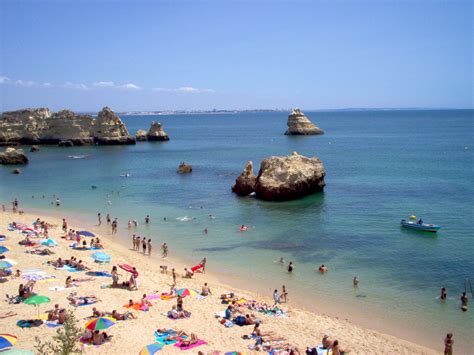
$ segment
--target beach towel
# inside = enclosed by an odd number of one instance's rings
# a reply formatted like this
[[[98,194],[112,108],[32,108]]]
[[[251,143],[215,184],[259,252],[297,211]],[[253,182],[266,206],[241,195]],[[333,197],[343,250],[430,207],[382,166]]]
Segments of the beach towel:
[[[203,345],[207,345],[207,342],[199,339],[196,343],[188,346],[181,346],[182,342],[179,342],[174,345],[176,347],[180,348],[182,350],[187,350]]]
[[[178,295],[162,294],[161,294],[160,297],[161,300],[171,300],[178,297],[176,296]]]
[[[169,345],[173,344],[177,342],[177,340],[165,340],[166,337],[176,335],[176,331],[172,330],[174,329],[170,329],[163,333],[160,333],[157,331],[154,332],[154,334],[156,341],[160,343],[165,345]]]
[[[169,315],[169,313],[161,313],[161,314],[169,319],[177,321],[177,320],[181,320],[190,318],[191,314],[191,312],[186,312],[186,317],[184,318],[174,318]]]
[[[34,319],[36,320],[20,320],[17,322],[17,326],[18,326],[21,328],[28,328],[35,327],[39,326],[43,324],[43,321],[39,319]]]
[[[132,305],[127,304],[122,307],[124,307],[129,309],[133,309],[139,311],[147,311],[150,309],[148,308],[153,306],[151,305],[141,305],[141,303],[135,303]]]
[[[58,292],[68,289],[77,288],[76,286],[69,287],[67,288],[64,286],[54,286],[49,288],[49,290],[55,291]]]
[[[160,299],[161,297],[161,295],[157,294],[153,294],[149,295],[145,298],[148,300]]]
[[[86,275],[90,276],[107,277],[112,277],[112,275],[110,273],[102,271],[89,271],[85,273],[87,274]]]
[[[56,320],[54,321],[45,321],[44,324],[49,327],[52,328],[63,326],[65,324],[58,324],[58,321]]]
[[[86,271],[84,270],[79,270],[68,265],[63,265],[65,266],[58,268],[54,268],[57,270],[65,270],[69,272],[75,272]]]

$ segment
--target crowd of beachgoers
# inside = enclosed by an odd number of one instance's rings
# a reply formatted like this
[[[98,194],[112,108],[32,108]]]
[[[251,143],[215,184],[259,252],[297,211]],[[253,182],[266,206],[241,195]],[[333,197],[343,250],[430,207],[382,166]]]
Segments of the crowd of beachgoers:
[[[69,226],[69,217],[34,216],[24,212],[16,199],[11,209],[2,208],[0,232],[0,254],[2,289],[7,296],[0,307],[0,333],[11,334],[17,341],[16,347],[33,350],[35,345],[34,337],[51,338],[59,327],[63,327],[72,313],[84,330],[77,336],[77,341],[85,352],[105,352],[136,353],[145,348],[166,353],[193,349],[190,353],[218,353],[266,352],[274,354],[295,354],[392,353],[429,354],[432,350],[393,337],[358,327],[347,321],[310,313],[291,305],[286,287],[275,289],[271,298],[224,285],[206,271],[208,261],[205,256],[193,266],[183,265],[168,257],[169,247],[166,242],[161,243],[159,256],[153,257],[152,239],[132,234],[130,250],[113,241],[111,237],[118,233],[118,220],[107,215],[105,223],[110,227],[110,235],[100,235],[92,227],[84,230]],[[453,346],[453,336],[449,334],[445,339],[447,354]],[[295,265],[282,259],[276,262],[284,263],[288,273],[293,271]],[[317,270],[322,273],[328,272],[328,268],[322,264]],[[98,225],[102,225],[102,214],[98,213]],[[144,223],[150,223],[150,216],[145,216]],[[126,228],[135,226],[131,219]],[[357,287],[358,279],[354,277],[353,284]]]

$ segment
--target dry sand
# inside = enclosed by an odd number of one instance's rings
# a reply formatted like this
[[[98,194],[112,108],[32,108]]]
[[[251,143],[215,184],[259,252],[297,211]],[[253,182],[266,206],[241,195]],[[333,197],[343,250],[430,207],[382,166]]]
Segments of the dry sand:
[[[138,319],[119,322],[108,330],[108,334],[113,335],[112,341],[101,346],[84,348],[86,353],[109,354],[138,354],[143,347],[154,342],[153,332],[158,328],[173,328],[195,333],[209,344],[186,351],[195,355],[199,350],[204,353],[236,351],[251,353],[247,348],[255,342],[242,339],[242,335],[251,333],[252,326],[226,328],[214,317],[215,313],[226,309],[217,296],[231,291],[247,299],[273,303],[272,299],[217,282],[217,278],[209,274],[196,273],[194,279],[182,279],[184,265],[169,258],[158,260],[134,251],[112,241],[110,236],[99,236],[112,260],[108,265],[95,264],[89,256],[94,252],[73,250],[67,246],[72,242],[59,238],[63,235],[60,218],[44,217],[46,221],[59,227],[50,230],[50,236],[61,244],[53,249],[56,254],[50,257],[27,254],[28,248],[18,245],[18,241],[23,238],[17,231],[6,231],[6,226],[13,221],[29,224],[39,216],[26,213],[22,215],[0,211],[0,234],[5,234],[10,238],[0,244],[12,248],[5,256],[19,262],[13,270],[40,269],[57,278],[54,282],[37,282],[34,291],[51,298],[51,304],[39,305],[41,313],[51,308],[56,303],[74,311],[82,326],[87,321],[83,318],[91,315],[92,306],[71,307],[66,298],[72,290],[81,295],[96,295],[102,300],[95,305],[101,311],[116,311],[123,313],[126,309],[122,306],[130,300],[139,301],[144,293],[168,292],[172,281],[171,274],[161,274],[159,265],[167,265],[169,270],[174,267],[178,273],[177,288],[187,287],[200,290],[206,281],[214,294],[202,300],[190,297],[184,298],[184,309],[193,313],[190,319],[172,321],[161,314],[170,310],[176,301],[152,300],[153,305],[148,312],[135,312]],[[314,346],[320,342],[325,333],[338,340],[343,348],[349,348],[353,354],[433,354],[435,351],[395,337],[360,327],[345,320],[318,315],[292,306],[291,302],[282,306],[289,313],[287,318],[276,318],[255,313],[264,323],[260,326],[264,332],[271,331],[286,338],[289,343],[297,347],[303,355],[307,346]],[[93,270],[110,271],[112,266],[121,263],[127,263],[135,266],[139,273],[139,291],[108,288],[102,289],[100,285],[112,283],[110,278],[96,277],[94,281],[81,283],[78,288],[56,292],[48,288],[55,286],[64,286],[66,276],[85,277],[84,272],[74,273],[54,269],[45,262],[58,257],[68,258],[74,255]],[[16,316],[0,320],[0,333],[8,333],[18,336],[17,348],[34,350],[34,339],[37,335],[43,339],[52,338],[57,329],[44,326],[22,329],[15,325],[18,320],[36,318],[37,314],[35,307],[24,304],[11,305],[4,301],[0,303],[0,314],[10,311],[17,312]],[[19,284],[25,280],[9,277],[7,282],[0,284],[3,299],[5,294],[17,294]],[[170,345],[162,348],[161,353],[182,353],[180,349]],[[77,230],[93,230],[91,225],[68,226]],[[153,254],[159,254],[159,245],[153,245]],[[120,270],[123,280],[130,275]]]

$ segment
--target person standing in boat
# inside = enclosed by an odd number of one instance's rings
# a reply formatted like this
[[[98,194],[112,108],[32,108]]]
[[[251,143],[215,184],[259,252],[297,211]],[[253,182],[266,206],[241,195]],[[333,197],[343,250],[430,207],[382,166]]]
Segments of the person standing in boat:
[[[420,218],[417,223],[421,225],[422,223],[423,225],[423,220]]]

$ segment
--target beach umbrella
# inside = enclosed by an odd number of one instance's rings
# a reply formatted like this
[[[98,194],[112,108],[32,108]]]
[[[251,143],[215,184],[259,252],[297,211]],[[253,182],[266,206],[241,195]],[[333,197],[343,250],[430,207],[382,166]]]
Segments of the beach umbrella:
[[[36,306],[38,311],[38,318],[39,316],[39,309],[38,305],[44,303],[48,303],[51,301],[49,297],[38,295],[34,295],[28,298],[23,301],[25,304],[32,305]]]
[[[103,252],[96,252],[91,255],[92,259],[93,259],[98,262],[107,262],[111,260],[111,257],[107,254]]]
[[[152,343],[143,348],[140,352],[139,355],[152,355],[154,354],[158,351],[162,349],[164,345],[159,343]]]
[[[17,265],[17,262],[10,259],[2,259],[4,260],[0,260],[0,269],[4,269],[11,268],[13,266]]]
[[[10,250],[9,248],[4,246],[0,246],[0,254],[2,254],[8,251],[10,251]]]
[[[95,234],[91,232],[87,231],[77,231],[79,232],[75,232],[79,235],[86,237],[95,237]]]
[[[119,264],[118,266],[122,269],[128,272],[132,273],[137,272],[133,270],[133,266],[126,264]]]
[[[177,295],[181,296],[182,297],[190,296],[194,297],[200,294],[195,290],[187,288],[183,288],[176,291]]]
[[[0,349],[3,349],[11,347],[15,345],[17,341],[17,337],[9,334],[0,334]]]
[[[58,243],[52,239],[42,239],[40,242],[41,245],[46,246],[52,247],[54,246],[58,246]]]
[[[92,331],[108,329],[110,327],[116,324],[114,318],[108,317],[101,317],[97,318],[94,318],[88,321],[85,326],[85,329],[88,329]]]

